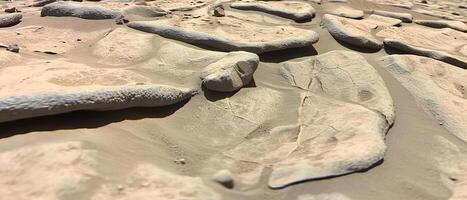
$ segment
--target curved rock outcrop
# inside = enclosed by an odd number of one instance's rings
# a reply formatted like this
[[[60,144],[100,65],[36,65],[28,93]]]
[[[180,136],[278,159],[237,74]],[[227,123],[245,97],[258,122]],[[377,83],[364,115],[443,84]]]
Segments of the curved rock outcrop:
[[[467,25],[464,23],[460,21],[446,20],[415,20],[415,23],[426,26],[434,28],[449,28],[460,31],[465,32],[467,32]]]
[[[411,14],[407,13],[392,12],[388,11],[378,10],[374,10],[373,13],[374,14],[382,16],[389,17],[401,20],[403,22],[407,23],[411,23],[413,19],[413,16]]]
[[[284,2],[279,2],[257,1],[253,1],[251,2],[235,2],[230,5],[230,7],[241,10],[249,10],[258,11],[290,19],[294,20],[298,22],[303,22],[310,21],[315,15],[315,11],[313,7],[309,4],[301,2],[290,1]]]
[[[96,20],[101,19],[112,19],[117,17],[122,14],[118,12],[101,6],[85,6],[74,3],[62,2],[56,2],[47,5],[42,8],[41,13],[42,17],[48,16],[63,17],[76,17],[86,19],[92,19]]]

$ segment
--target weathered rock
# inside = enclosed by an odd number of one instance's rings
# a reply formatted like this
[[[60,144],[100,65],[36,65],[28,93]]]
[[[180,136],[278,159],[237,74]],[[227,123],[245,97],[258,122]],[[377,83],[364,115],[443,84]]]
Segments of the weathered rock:
[[[452,133],[464,141],[467,141],[467,87],[467,72],[463,69],[429,58],[411,55],[393,55],[384,57],[379,60],[380,64],[405,86],[423,108],[426,112],[439,121]]]
[[[230,189],[234,187],[234,180],[232,176],[232,174],[229,170],[223,169],[225,170],[220,170],[213,175],[212,178],[213,181],[218,183],[224,186],[225,187]]]
[[[15,44],[8,45],[8,48],[6,50],[13,52],[18,53],[20,49],[18,45],[14,43]]]
[[[221,7],[215,7],[213,11],[213,16],[219,17],[223,17],[225,16],[225,12],[223,8]]]
[[[393,18],[387,17],[382,16],[374,14],[371,14],[366,18],[362,20],[364,23],[373,24],[374,24],[378,27],[396,26],[400,26],[402,22],[401,20]]]
[[[325,10],[329,12],[329,14],[335,15],[337,16],[355,19],[360,19],[364,17],[364,12],[361,10],[357,10],[350,7],[344,6],[332,6],[326,9]]]
[[[22,14],[18,13],[13,13],[9,14],[0,14],[0,28],[5,27],[7,27],[15,25],[21,22],[22,16]]]
[[[6,8],[4,11],[7,13],[9,13],[22,12],[19,10],[15,7],[10,7],[12,8]]]
[[[222,92],[230,92],[235,91],[239,89],[244,86],[249,84],[253,77],[253,73],[255,72],[257,67],[259,63],[259,58],[256,54],[245,52],[231,52],[224,57],[216,62],[209,65],[204,69],[200,76],[204,86],[210,90]]]
[[[415,20],[415,23],[426,26],[434,28],[449,28],[460,31],[465,32],[467,32],[467,25],[464,23],[460,21],[444,20]]]
[[[168,14],[168,12],[161,9],[155,6],[149,6],[135,5],[131,5],[126,7],[121,11],[123,16],[124,16],[130,20],[134,21],[135,20],[141,20],[147,18],[151,18],[164,16]]]
[[[376,28],[375,24],[365,23],[360,20],[356,20],[325,14],[322,22],[329,32],[335,39],[340,40],[347,43],[361,47],[373,49],[382,49],[383,43],[371,35],[371,30]]]
[[[412,9],[413,6],[414,8],[414,4],[412,2],[404,0],[370,0],[370,1],[384,5],[387,5],[397,7],[408,9]]]
[[[58,0],[42,0],[38,1],[32,2],[34,3],[30,6],[37,7],[41,7],[46,5],[49,4],[56,2]]]
[[[0,168],[0,195],[6,197],[13,199],[61,199],[84,190],[91,189],[89,182],[98,175],[95,169],[97,164],[96,151],[84,148],[82,142],[67,142],[65,143],[54,143],[26,146],[0,153],[0,165],[9,167],[4,167]],[[47,182],[42,178],[37,177],[47,177]]]
[[[85,6],[74,3],[62,2],[54,2],[56,3],[49,4],[43,7],[41,11],[41,16],[43,17],[47,16],[66,17],[66,16],[71,17],[76,17],[86,19],[112,19],[121,16],[119,12],[100,6]]]
[[[27,63],[19,67],[11,67],[2,69],[0,89],[0,122],[9,121],[26,118],[64,113],[79,110],[110,110],[127,108],[132,107],[153,107],[170,105],[182,101],[191,97],[195,92],[190,89],[173,87],[169,86],[152,84],[147,78],[131,71],[118,69],[94,69],[82,64],[77,64],[61,61],[50,61],[46,62],[40,60]]]
[[[115,18],[115,23],[119,25],[122,25],[129,22],[130,21],[123,16],[124,15],[120,15]]]
[[[377,33],[377,36],[385,38],[384,43],[385,47],[395,48],[408,53],[429,57],[464,68],[467,66],[467,37],[464,33],[450,29],[434,29],[416,26],[409,27],[399,27],[401,28],[391,27],[387,28]]]
[[[413,18],[413,16],[411,14],[407,13],[392,12],[388,11],[378,10],[374,10],[373,13],[374,14],[387,17],[395,18],[401,20],[403,22],[407,23],[411,23]]]
[[[277,1],[279,2],[265,1],[253,1],[249,2],[234,2],[229,6],[236,9],[245,10],[251,10],[258,11],[278,16],[294,20],[299,22],[303,22],[310,21],[315,15],[315,9],[309,4],[301,2],[289,1],[283,2]]]
[[[201,199],[206,200],[220,200],[221,196],[212,189],[205,185],[199,177],[192,177],[175,174],[161,169],[153,165],[147,164],[139,164],[128,176],[125,182],[120,185],[110,184],[106,184],[101,187],[91,199],[94,200],[102,200],[113,199],[117,200],[134,199],[145,199],[188,200],[197,200]]]
[[[338,193],[321,193],[323,194],[314,195],[304,194],[306,195],[301,195],[296,199],[299,200],[350,200],[352,199],[342,194]]]
[[[146,32],[157,34],[164,37],[181,41],[197,45],[201,45],[228,51],[247,51],[257,53],[301,47],[309,46],[317,42],[319,37],[317,33],[310,30],[306,30],[288,26],[280,26],[262,25],[226,16],[221,18],[216,18],[218,21],[215,29],[210,25],[209,20],[202,18],[183,20],[182,21],[174,19],[153,21],[149,22],[144,21],[132,22],[128,23],[129,27]]]

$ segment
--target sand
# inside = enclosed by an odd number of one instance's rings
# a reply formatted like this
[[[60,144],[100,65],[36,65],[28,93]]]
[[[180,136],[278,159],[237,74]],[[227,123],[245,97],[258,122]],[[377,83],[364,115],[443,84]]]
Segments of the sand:
[[[142,199],[146,197],[169,199],[179,196],[194,199],[261,199],[284,200],[328,199],[381,200],[405,199],[416,200],[447,200],[454,194],[453,199],[462,200],[462,185],[466,180],[461,157],[467,149],[467,144],[428,114],[407,89],[377,61],[384,56],[405,53],[391,49],[369,50],[338,41],[321,25],[322,15],[333,5],[342,5],[365,11],[365,20],[373,9],[413,14],[414,20],[438,20],[443,19],[419,13],[417,9],[438,10],[435,6],[427,7],[415,2],[411,9],[388,5],[382,1],[349,0],[345,3],[322,0],[321,4],[311,3],[317,15],[309,22],[302,23],[261,12],[236,10],[224,3],[226,16],[262,26],[283,26],[313,31],[319,34],[319,40],[311,46],[287,49],[259,54],[260,62],[250,82],[235,92],[221,93],[203,88],[200,73],[205,67],[222,59],[228,53],[209,47],[191,44],[132,29],[123,25],[116,25],[114,20],[91,20],[69,17],[40,17],[40,7],[24,7],[32,1],[0,2],[5,7],[15,6],[23,12],[22,21],[17,25],[0,29],[8,37],[0,38],[0,44],[19,43],[20,53],[7,52],[0,47],[0,74],[38,62],[71,63],[95,69],[123,72],[146,83],[197,89],[199,94],[176,104],[160,107],[136,107],[106,111],[81,110],[69,113],[32,118],[0,123],[0,163],[2,163],[0,196],[8,196],[14,199]],[[274,150],[276,141],[284,142],[296,139],[280,133],[295,133],[300,116],[299,109],[303,88],[294,87],[282,75],[283,62],[298,62],[336,50],[344,50],[358,53],[374,68],[384,82],[394,104],[395,122],[384,135],[385,150],[383,159],[357,172],[296,183],[280,189],[271,189],[267,184],[273,169],[269,164],[251,162],[264,150]],[[204,15],[208,1],[191,2],[179,0],[174,3],[161,2],[159,8],[173,11],[167,15],[137,18],[137,20],[166,20],[175,17],[187,23],[199,19],[198,15]],[[226,168],[230,169],[235,185],[231,190],[211,180],[215,173]],[[15,87],[28,91],[25,87],[0,80],[0,91],[0,95],[11,95]],[[100,5],[116,11],[124,7],[125,2],[99,2],[82,2],[86,5]],[[248,151],[232,151],[240,145],[256,138],[264,145],[250,145]],[[107,87],[100,78],[86,83],[86,87]],[[337,101],[368,109],[368,105],[335,97]],[[454,0],[447,10],[465,13],[465,9],[454,6],[461,3]],[[55,83],[46,79],[37,78],[45,91]],[[431,28],[412,23],[401,23],[402,28],[415,26],[425,30]],[[376,34],[385,27],[378,27],[369,33],[378,40],[384,40]],[[37,167],[17,160],[22,158],[33,160]],[[460,54],[464,52],[461,47],[463,41],[458,41],[460,47],[454,50]],[[53,177],[45,181],[38,181],[37,176]],[[456,170],[446,167],[446,163],[455,163]],[[158,6],[157,2],[146,2],[152,6]],[[216,26],[217,20],[212,18],[212,26]],[[164,191],[159,190],[158,184],[163,184]],[[440,6],[449,1],[439,1]],[[309,90],[319,96],[324,94]],[[253,28],[246,33],[255,33]],[[126,2],[131,6],[137,2]],[[436,5],[432,0],[428,5]],[[274,37],[264,36],[268,40]],[[75,84],[83,82],[71,81]]]

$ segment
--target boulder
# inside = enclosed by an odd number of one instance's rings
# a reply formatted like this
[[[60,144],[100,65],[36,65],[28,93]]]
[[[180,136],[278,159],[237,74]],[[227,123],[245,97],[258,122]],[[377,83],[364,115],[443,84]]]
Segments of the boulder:
[[[378,62],[388,71],[407,88],[414,97],[417,103],[430,115],[441,123],[449,131],[467,143],[467,89],[467,72],[463,69],[430,58],[412,55],[392,55],[383,57]]]
[[[7,27],[15,25],[21,22],[22,16],[22,14],[20,13],[12,13],[8,14],[0,14],[0,28],[5,27]]]
[[[42,8],[41,13],[41,17],[49,16],[62,17],[74,17],[86,19],[91,19],[95,20],[104,19],[112,19],[122,15],[118,12],[101,6],[88,6],[80,5],[76,3],[62,2],[56,2],[47,5]]]
[[[374,14],[382,16],[389,17],[401,20],[403,22],[407,23],[411,23],[413,18],[413,16],[411,14],[407,13],[394,12],[379,10],[374,10],[373,13]]]
[[[315,15],[315,9],[309,4],[301,2],[289,1],[285,2],[259,1],[251,1],[246,2],[234,2],[229,6],[236,9],[245,10],[250,10],[262,12],[286,18],[291,19],[298,22],[305,22],[310,21]]]
[[[464,33],[450,29],[434,29],[417,26],[410,26],[408,27],[389,27],[384,29],[377,33],[377,36],[384,38],[384,45],[385,47],[398,49],[404,52],[424,56],[433,58],[454,65],[464,68],[467,66],[467,46],[465,45],[467,42],[467,37]]]
[[[415,20],[415,23],[426,26],[434,28],[449,28],[460,31],[465,32],[467,32],[467,25],[463,22],[459,21],[447,20]]]
[[[200,77],[205,87],[210,90],[222,92],[230,92],[235,91],[246,85],[248,85],[253,78],[253,74],[256,70],[258,66],[259,62],[259,58],[256,54],[245,52],[231,52],[221,59],[207,66],[201,73]]]
[[[129,27],[142,31],[157,34],[164,37],[181,41],[197,45],[205,46],[227,51],[247,51],[257,53],[309,46],[317,42],[319,37],[317,33],[311,30],[307,30],[288,26],[279,26],[263,25],[227,16],[220,18],[216,17],[217,23],[215,29],[209,22],[211,21],[210,16],[204,16],[208,18],[201,18],[182,20],[173,19],[152,21],[137,21],[128,23]]]

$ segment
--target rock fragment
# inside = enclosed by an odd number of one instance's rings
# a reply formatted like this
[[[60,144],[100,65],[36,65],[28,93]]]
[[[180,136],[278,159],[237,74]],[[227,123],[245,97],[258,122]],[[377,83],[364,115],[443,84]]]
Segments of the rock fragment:
[[[249,84],[253,77],[253,74],[258,66],[259,62],[259,58],[256,54],[245,52],[231,52],[218,61],[209,65],[204,69],[200,76],[204,86],[210,90],[222,92],[232,92],[237,90],[244,86]]]
[[[15,7],[10,7],[12,8],[6,8],[4,11],[7,13],[9,13],[22,12],[19,10]]]
[[[234,186],[234,180],[232,174],[229,170],[225,169],[224,170],[220,170],[213,175],[211,179],[215,182],[216,182],[229,189],[232,189]]]
[[[120,13],[101,6],[85,6],[74,3],[62,2],[57,2],[46,5],[42,8],[41,13],[41,17],[49,16],[64,17],[76,17],[86,19],[95,19],[93,20],[102,19],[112,19],[120,16]]]
[[[20,13],[11,13],[7,14],[0,14],[0,28],[5,27],[7,27],[15,25],[21,22],[22,16],[22,14]]]
[[[19,47],[15,42],[14,44],[8,45],[9,46],[5,49],[8,51],[15,52],[15,53],[19,53],[20,48]]]

